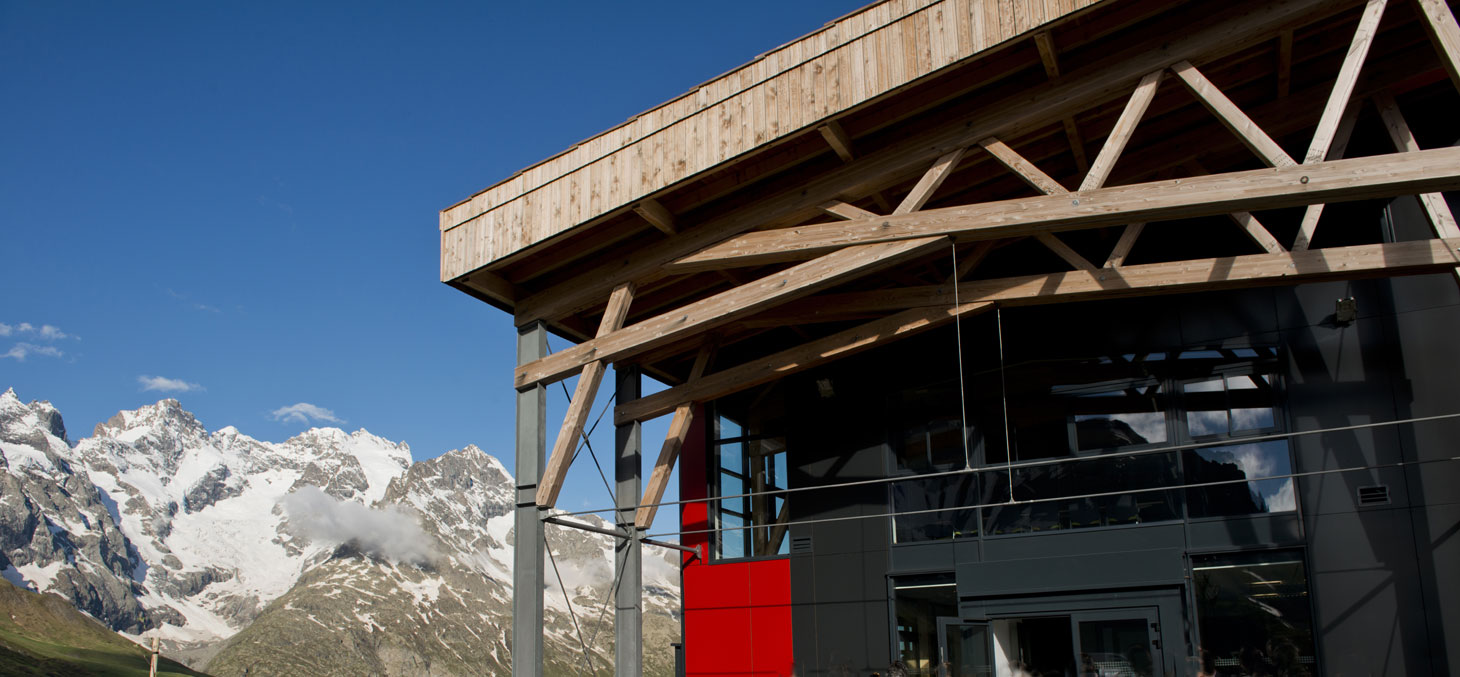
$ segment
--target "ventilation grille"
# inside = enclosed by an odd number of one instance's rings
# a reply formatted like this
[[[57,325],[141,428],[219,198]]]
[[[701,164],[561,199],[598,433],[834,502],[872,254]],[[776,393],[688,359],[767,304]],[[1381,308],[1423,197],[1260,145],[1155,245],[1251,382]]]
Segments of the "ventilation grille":
[[[1377,486],[1359,487],[1357,490],[1358,502],[1360,506],[1384,505],[1390,503],[1390,497],[1388,485],[1375,485]]]
[[[792,538],[790,545],[790,550],[791,554],[811,554],[813,551],[813,542],[810,536]]]

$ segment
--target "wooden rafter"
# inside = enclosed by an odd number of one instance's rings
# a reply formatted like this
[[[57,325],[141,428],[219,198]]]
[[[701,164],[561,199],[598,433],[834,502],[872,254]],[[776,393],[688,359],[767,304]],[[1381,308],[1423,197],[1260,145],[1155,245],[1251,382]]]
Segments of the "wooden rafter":
[[[1397,150],[1401,152],[1412,152],[1421,150],[1397,103],[1388,91],[1380,91],[1374,95],[1373,99],[1383,121],[1386,129]],[[1439,193],[1423,193],[1417,197],[1437,237],[1444,238],[1460,237],[1460,229],[1443,195]]]
[[[940,157],[929,170],[925,172],[910,192],[898,206],[893,210],[892,214],[907,214],[920,210],[948,177],[965,152],[966,148],[958,148]]]
[[[1046,194],[1064,194],[1069,192],[1064,186],[1044,172],[1031,162],[995,137],[989,137],[980,141],[979,145],[989,152],[996,160],[1012,171],[1032,187]]]
[[[1442,148],[1281,168],[1254,170],[1114,187],[1071,194],[1017,199],[898,215],[744,234],[675,262],[671,267],[678,272],[794,260],[855,244],[954,234],[961,240],[993,239],[1112,225],[1130,221],[1150,221],[1307,205],[1321,202],[1361,200],[1460,188],[1460,148]]]
[[[562,317],[597,304],[616,283],[626,280],[646,281],[672,274],[664,265],[734,234],[758,227],[795,224],[816,213],[818,205],[832,199],[854,199],[875,193],[880,178],[903,173],[957,147],[966,147],[990,135],[1011,136],[1058,122],[1072,110],[1084,110],[1109,100],[1115,87],[1184,59],[1200,64],[1272,38],[1283,28],[1334,11],[1324,0],[1298,0],[1267,5],[1200,25],[1178,37],[1159,35],[1053,82],[1028,87],[1007,101],[989,101],[975,117],[924,127],[897,145],[864,154],[811,181],[774,192],[746,208],[722,213],[682,229],[680,235],[639,251],[632,261],[611,260],[582,272],[582,284],[555,286],[527,296],[516,305],[516,323]]]
[[[855,157],[851,140],[838,121],[832,120],[820,126],[818,130],[828,144],[838,156],[845,162],[851,162]]]
[[[1353,102],[1347,108],[1336,132],[1328,153],[1329,160],[1338,160],[1344,157],[1361,109],[1359,102]],[[1308,249],[1325,206],[1322,202],[1306,206],[1292,249],[1296,251],[1300,251]]]
[[[1123,266],[1125,261],[1139,236],[1144,228],[1144,223],[1139,222],[1126,225],[1119,239],[1104,263],[1103,268],[1111,269]]]
[[[1277,72],[1277,95],[1280,99],[1289,96],[1291,88],[1292,52],[1294,34],[1292,30],[1287,30],[1282,32],[1279,38]]]
[[[1085,191],[1102,187],[1154,97],[1164,70],[1157,70],[1142,77],[1124,109],[1082,182],[1079,191]]]
[[[1048,80],[1054,80],[1060,78],[1060,69],[1058,59],[1058,52],[1049,31],[1039,31],[1033,37]],[[1064,130],[1078,170],[1083,173],[1088,172],[1089,168],[1089,162],[1083,146],[1083,141],[1073,115],[1066,115],[1061,120],[1061,124]]]
[[[1460,29],[1453,14],[1445,0],[1415,0],[1422,15],[1421,22],[1435,47],[1452,82],[1456,88],[1460,90]]]
[[[1000,245],[999,241],[988,240],[976,243],[963,257],[959,257],[954,271],[948,281],[950,283],[956,283],[968,274],[985,260],[991,252]]]
[[[1037,233],[1034,237],[1063,260],[1077,270],[1092,271],[1096,270],[1095,266],[1082,256],[1071,248],[1056,236],[1050,233]]]
[[[655,418],[674,410],[680,403],[712,400],[932,328],[959,315],[988,309],[994,304],[1025,305],[1290,284],[1316,280],[1421,274],[1448,270],[1460,264],[1460,238],[1339,247],[1277,254],[1260,254],[1146,264],[1091,271],[1079,271],[966,282],[958,285],[959,306],[954,307],[951,285],[837,294],[808,300],[780,312],[808,317],[827,307],[836,311],[899,311],[895,315],[703,377],[693,385],[676,386],[615,408],[618,423]]]
[[[1234,223],[1255,243],[1269,253],[1280,253],[1286,250],[1256,216],[1247,211],[1239,211],[1228,214]],[[1200,174],[1209,174],[1206,169],[1199,161],[1193,160],[1186,164]]]
[[[535,502],[540,506],[550,507],[554,505],[576,452],[577,446],[607,365],[605,360],[594,360],[582,365],[582,370],[548,463],[539,482]],[[615,288],[611,295],[598,329],[598,336],[608,336],[622,326],[633,298],[635,289],[633,283],[624,283]]]
[[[822,290],[834,284],[876,271],[948,246],[944,237],[927,237],[898,242],[849,247],[798,265],[585,342],[516,368],[513,384],[519,389],[564,378],[593,361],[617,361],[694,334],[701,333],[764,309]]]
[[[638,529],[646,530],[652,525],[658,510],[658,503],[662,500],[674,466],[694,418],[694,402],[685,402],[676,407],[665,438],[635,517],[635,524]],[[715,350],[713,341],[707,341],[702,346],[691,369],[686,385],[695,383],[702,377]]]
[[[820,206],[821,211],[836,217],[849,220],[863,218],[875,218],[878,214],[841,201],[831,201]]]
[[[1269,166],[1284,167],[1297,164],[1284,150],[1194,66],[1188,62],[1182,62],[1172,66],[1172,70],[1202,103],[1217,116],[1220,121]]]
[[[1310,145],[1304,159],[1304,164],[1320,162],[1326,159],[1345,110],[1349,103],[1361,69],[1378,28],[1387,0],[1368,0],[1352,39],[1346,56],[1324,108]]]
[[[633,210],[652,225],[667,235],[673,235],[678,234],[674,216],[657,201],[651,198],[634,205]]]

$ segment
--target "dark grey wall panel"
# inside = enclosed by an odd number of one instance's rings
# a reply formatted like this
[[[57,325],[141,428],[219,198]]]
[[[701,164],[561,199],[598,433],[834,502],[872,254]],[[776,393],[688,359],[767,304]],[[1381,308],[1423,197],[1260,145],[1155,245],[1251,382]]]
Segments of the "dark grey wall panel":
[[[1249,345],[1249,341],[1261,343],[1276,341],[1277,319],[1273,288],[1260,288],[1226,293],[1192,295],[1184,298],[1179,306],[1180,327],[1182,343],[1188,345]]]
[[[1013,595],[1073,590],[1095,590],[1108,588],[1181,584],[1185,579],[1186,569],[1182,550],[1178,548],[1161,549],[1016,560],[992,561],[960,564],[956,571],[959,598]]]
[[[1333,322],[1337,300],[1351,297],[1356,300],[1358,319],[1366,319],[1393,314],[1392,297],[1387,280],[1353,280],[1312,283],[1274,290],[1277,319],[1280,329],[1304,328],[1322,325],[1329,325]]]
[[[1248,549],[1256,547],[1273,547],[1296,546],[1303,544],[1303,536],[1300,521],[1296,513],[1283,513],[1211,520],[1193,521],[1189,527],[1189,549],[1193,551],[1211,551]]]
[[[1066,555],[1074,553],[1100,553],[1175,548],[1182,548],[1186,542],[1181,524],[1156,525],[1092,530],[1078,530],[1061,533],[1050,533],[985,539],[984,559],[988,561],[1017,559],[1021,560],[1039,557]]]
[[[1412,510],[1411,514],[1415,528],[1416,552],[1430,639],[1429,653],[1433,675],[1455,674],[1460,665],[1460,576],[1456,576],[1460,569],[1460,505],[1451,504]]]
[[[935,542],[911,544],[893,546],[890,551],[891,570],[895,573],[902,573],[928,571],[951,571],[956,563],[954,542],[950,541]]]
[[[1389,675],[1430,675],[1428,631],[1408,511],[1400,509],[1363,511],[1358,513],[1308,516],[1310,588],[1314,596],[1315,618],[1324,665],[1333,673]]]

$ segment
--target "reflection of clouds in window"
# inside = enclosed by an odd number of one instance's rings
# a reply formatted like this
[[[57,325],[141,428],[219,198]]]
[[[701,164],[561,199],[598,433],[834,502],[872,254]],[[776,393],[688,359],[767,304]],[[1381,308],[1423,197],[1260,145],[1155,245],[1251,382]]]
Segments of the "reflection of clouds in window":
[[[1273,411],[1269,408],[1242,408],[1231,410],[1233,431],[1259,430],[1274,427]]]
[[[1159,412],[1123,414],[1110,416],[1114,420],[1122,422],[1129,426],[1141,439],[1134,443],[1153,443],[1164,442],[1166,438],[1165,415]]]
[[[1219,378],[1213,379],[1186,383],[1183,387],[1184,391],[1189,393],[1210,392],[1221,392],[1223,389],[1223,380]]]
[[[1227,411],[1190,411],[1187,415],[1187,421],[1190,434],[1194,436],[1217,434],[1223,434],[1227,432]]]
[[[1263,487],[1262,496],[1270,512],[1280,512],[1296,510],[1296,501],[1292,479],[1286,479],[1279,482],[1273,481],[1260,483]]]
[[[1266,477],[1272,474],[1275,468],[1275,460],[1272,454],[1260,445],[1251,444],[1238,447],[1231,454],[1235,462],[1248,478]]]

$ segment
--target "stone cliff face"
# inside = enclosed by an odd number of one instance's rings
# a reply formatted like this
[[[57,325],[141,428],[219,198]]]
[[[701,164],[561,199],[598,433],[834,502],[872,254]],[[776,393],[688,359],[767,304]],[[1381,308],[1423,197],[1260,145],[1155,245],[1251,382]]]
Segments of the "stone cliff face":
[[[210,433],[174,399],[119,413],[74,446],[68,442],[60,414],[46,402],[23,403],[10,391],[0,397],[0,572],[17,585],[61,595],[114,630],[161,639],[170,651],[219,675],[289,672],[315,674],[505,674],[510,666],[512,478],[498,460],[472,446],[412,465],[408,447],[361,432],[316,428],[282,443],[260,442],[231,427]],[[550,569],[545,611],[549,672],[592,671],[612,665],[612,539],[587,532],[549,525],[549,539],[579,623],[575,629],[565,596]],[[664,675],[672,669],[669,643],[678,636],[678,565],[675,557],[645,548],[645,670]],[[292,497],[307,495],[368,524],[409,534],[335,533],[306,528],[285,509]]]

